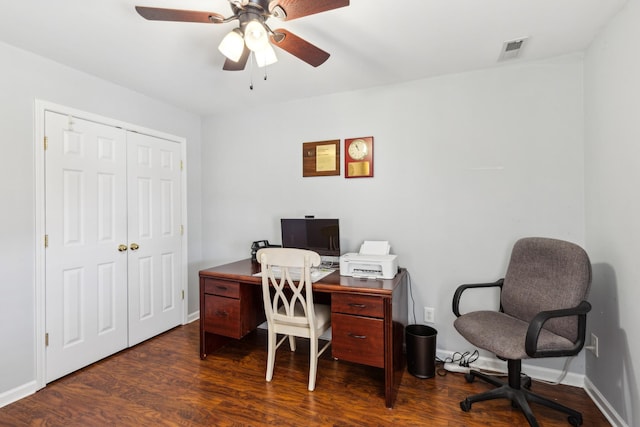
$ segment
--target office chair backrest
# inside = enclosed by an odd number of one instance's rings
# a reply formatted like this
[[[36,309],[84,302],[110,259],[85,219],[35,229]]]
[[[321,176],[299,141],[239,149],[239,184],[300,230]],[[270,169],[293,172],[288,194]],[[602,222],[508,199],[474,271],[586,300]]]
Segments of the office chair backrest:
[[[320,265],[321,259],[318,253],[307,250],[287,248],[268,248],[258,251],[257,256],[258,261],[262,264],[262,268],[267,270],[268,274],[263,276],[263,295],[265,303],[265,313],[269,321],[283,322],[293,325],[300,325],[309,324],[315,327],[315,322],[313,306],[312,283],[309,268]],[[277,273],[273,272],[273,267],[277,267]]]
[[[587,298],[591,281],[591,265],[587,253],[580,247],[572,243],[555,239],[531,237],[518,240],[514,246],[502,289],[501,302],[504,312],[527,322],[531,321],[536,314],[541,311],[574,307]],[[572,317],[552,319],[545,323],[544,328],[573,341],[577,340],[577,317]]]

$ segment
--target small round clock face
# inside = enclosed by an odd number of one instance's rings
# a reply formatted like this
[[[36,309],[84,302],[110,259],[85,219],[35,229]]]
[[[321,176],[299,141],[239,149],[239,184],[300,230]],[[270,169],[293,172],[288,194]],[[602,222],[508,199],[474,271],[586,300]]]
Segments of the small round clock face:
[[[368,147],[364,140],[360,139],[356,139],[349,144],[348,150],[349,156],[355,160],[361,160],[365,158],[368,152]]]

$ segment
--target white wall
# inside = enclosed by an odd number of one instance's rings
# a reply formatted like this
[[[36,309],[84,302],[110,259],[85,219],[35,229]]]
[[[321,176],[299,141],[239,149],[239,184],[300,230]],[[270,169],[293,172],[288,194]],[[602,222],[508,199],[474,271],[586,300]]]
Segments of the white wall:
[[[503,276],[512,244],[520,237],[533,235],[554,237],[584,244],[584,224],[582,55],[572,55],[551,60],[430,79],[379,88],[297,101],[270,108],[205,118],[203,130],[203,263],[213,265],[249,256],[250,242],[261,238],[280,243],[279,218],[309,215],[340,218],[342,252],[357,251],[362,240],[389,240],[401,266],[408,268],[412,281],[416,320],[410,313],[410,322],[423,323],[422,306],[436,307],[437,348],[460,352],[473,349],[452,327],[451,299],[456,286],[462,283],[492,281]],[[302,178],[302,143],[374,135],[375,178],[347,179],[343,176]],[[580,355],[570,368],[573,372],[584,372],[584,358]],[[563,360],[538,362],[559,370]]]
[[[200,256],[200,162],[201,124],[199,116],[175,108],[134,92],[0,43],[0,148],[3,154],[0,158],[0,195],[2,202],[0,233],[0,403],[13,399],[16,390],[25,390],[35,381],[34,290],[35,251],[34,148],[34,102],[36,98],[186,138],[187,144],[189,227],[188,231],[190,268],[189,292],[193,295],[189,302],[189,312],[198,311],[197,261]]]
[[[585,106],[586,202],[587,247],[594,264],[594,279],[592,289],[593,310],[589,320],[590,330],[599,337],[600,358],[588,354],[586,360],[586,374],[596,391],[612,404],[618,425],[640,426],[640,343],[638,329],[640,322],[640,271],[638,267],[640,248],[640,202],[638,186],[640,180],[640,52],[630,47],[633,41],[640,40],[640,0],[631,0],[627,5],[592,44],[585,58]]]

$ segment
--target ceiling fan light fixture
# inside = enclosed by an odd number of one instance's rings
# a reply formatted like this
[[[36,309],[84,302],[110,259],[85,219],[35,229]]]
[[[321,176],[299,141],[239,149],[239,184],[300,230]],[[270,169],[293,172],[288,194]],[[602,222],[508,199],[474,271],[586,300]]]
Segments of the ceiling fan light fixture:
[[[219,51],[226,57],[232,61],[237,62],[241,58],[244,48],[244,41],[241,33],[239,29],[234,29],[225,36],[221,42],[218,47]]]
[[[277,57],[273,48],[269,43],[264,48],[258,51],[254,51],[254,54],[258,67],[264,67],[273,63],[277,62]]]
[[[266,29],[259,21],[254,19],[248,22],[244,30],[244,40],[247,47],[254,52],[262,50],[265,46],[269,45],[268,35]]]

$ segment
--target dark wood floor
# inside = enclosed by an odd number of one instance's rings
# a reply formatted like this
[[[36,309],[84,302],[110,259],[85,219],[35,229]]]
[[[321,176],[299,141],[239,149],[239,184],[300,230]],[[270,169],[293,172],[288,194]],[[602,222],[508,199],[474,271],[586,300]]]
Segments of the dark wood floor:
[[[479,381],[467,385],[462,374],[449,374],[428,379],[419,379],[405,372],[395,407],[387,410],[384,405],[382,370],[333,360],[328,356],[319,361],[317,385],[314,392],[307,392],[307,347],[302,340],[296,353],[291,353],[285,343],[278,352],[273,382],[265,383],[266,335],[264,331],[254,332],[242,340],[231,343],[201,362],[198,355],[198,322],[193,322],[117,354],[59,380],[33,395],[0,409],[0,426],[99,426],[106,425],[129,426],[253,426],[266,425],[289,426],[491,426],[502,427],[527,425],[522,415],[506,401],[477,402],[468,413],[461,411],[458,403],[467,395],[487,390],[489,386]],[[583,390],[578,388],[534,383],[533,390],[580,410],[583,414],[585,426],[605,426],[609,424]],[[565,416],[543,407],[532,405],[541,426],[569,426]]]

